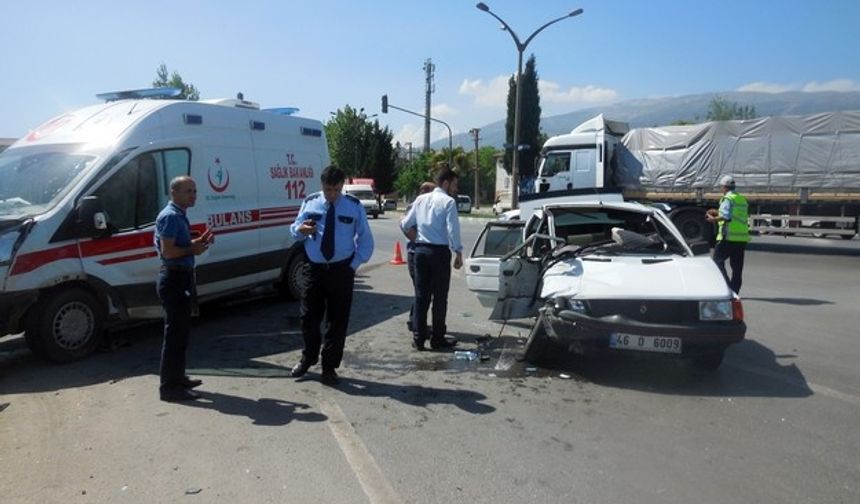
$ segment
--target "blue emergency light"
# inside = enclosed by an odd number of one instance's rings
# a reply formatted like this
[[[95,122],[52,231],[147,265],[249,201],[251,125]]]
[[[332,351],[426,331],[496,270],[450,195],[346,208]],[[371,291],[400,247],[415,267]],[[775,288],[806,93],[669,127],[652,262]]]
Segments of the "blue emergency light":
[[[176,98],[182,93],[182,89],[167,87],[161,87],[159,88],[151,88],[132,90],[127,90],[102,93],[96,95],[97,98],[108,102],[126,99],[147,99],[170,98]]]

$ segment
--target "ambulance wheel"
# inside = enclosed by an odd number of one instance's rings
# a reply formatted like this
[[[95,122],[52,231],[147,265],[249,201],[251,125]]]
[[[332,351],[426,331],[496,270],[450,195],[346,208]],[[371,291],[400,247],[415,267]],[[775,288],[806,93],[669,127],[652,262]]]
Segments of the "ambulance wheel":
[[[73,361],[86,357],[95,350],[103,334],[103,323],[105,316],[105,309],[95,296],[85,290],[78,288],[68,288],[62,290],[48,291],[42,295],[42,299],[29,311],[25,329],[25,337],[30,348],[37,354],[51,361],[60,363]]]
[[[288,264],[284,280],[281,289],[282,293],[288,298],[294,300],[300,300],[307,280],[307,274],[308,262],[303,252],[294,253]]]

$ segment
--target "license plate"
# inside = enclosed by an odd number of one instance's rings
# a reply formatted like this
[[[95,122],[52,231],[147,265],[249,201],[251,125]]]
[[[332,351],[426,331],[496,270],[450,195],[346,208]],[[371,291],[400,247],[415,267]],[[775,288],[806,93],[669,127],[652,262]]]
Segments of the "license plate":
[[[665,353],[675,353],[680,354],[682,351],[682,339],[675,337],[645,336],[621,333],[612,333],[609,344],[610,348]]]

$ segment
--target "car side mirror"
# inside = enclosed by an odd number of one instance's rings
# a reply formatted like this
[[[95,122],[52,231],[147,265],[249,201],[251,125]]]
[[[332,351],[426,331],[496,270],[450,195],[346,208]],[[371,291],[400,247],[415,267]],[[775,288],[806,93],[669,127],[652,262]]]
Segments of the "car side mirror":
[[[698,241],[689,244],[694,256],[705,255],[710,254],[710,247],[709,243],[702,241]]]
[[[102,204],[98,196],[91,195],[86,196],[82,199],[78,208],[78,226],[83,235],[98,238],[110,235],[108,224],[108,220]]]

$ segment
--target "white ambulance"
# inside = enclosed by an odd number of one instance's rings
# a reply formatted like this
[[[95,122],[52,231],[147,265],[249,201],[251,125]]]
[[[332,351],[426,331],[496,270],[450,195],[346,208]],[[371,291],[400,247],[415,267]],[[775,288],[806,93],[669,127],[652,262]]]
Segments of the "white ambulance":
[[[108,102],[61,115],[43,124],[0,154],[0,335],[24,331],[28,345],[38,354],[57,362],[79,359],[93,351],[108,324],[162,316],[154,284],[160,264],[153,243],[154,219],[169,200],[169,180],[180,175],[190,175],[197,181],[197,204],[187,212],[194,233],[211,227],[216,237],[215,245],[197,259],[196,276],[200,301],[274,282],[293,298],[300,294],[300,271],[307,258],[287,232],[305,197],[320,189],[320,172],[330,161],[322,122],[291,115],[296,109],[262,109],[250,101],[227,99],[196,102],[138,98],[163,93],[164,89],[99,95]]]

